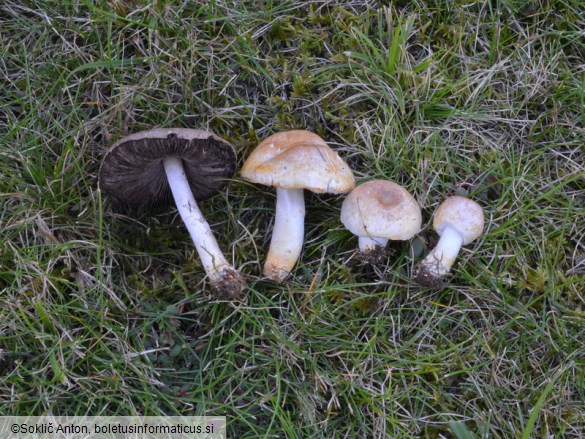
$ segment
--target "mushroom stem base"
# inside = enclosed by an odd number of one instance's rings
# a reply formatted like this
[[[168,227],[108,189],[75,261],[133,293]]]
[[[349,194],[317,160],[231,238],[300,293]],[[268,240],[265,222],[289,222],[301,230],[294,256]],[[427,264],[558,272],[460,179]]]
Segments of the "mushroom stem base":
[[[359,248],[361,252],[366,252],[374,250],[382,249],[388,244],[388,239],[384,238],[364,236],[359,236],[358,240]]]
[[[442,289],[446,284],[444,278],[440,276],[436,276],[433,271],[429,270],[422,262],[417,264],[414,268],[412,276],[413,280],[418,284],[422,286],[434,289]]]
[[[236,270],[230,267],[224,267],[218,274],[215,280],[211,284],[213,291],[218,299],[230,300],[238,298],[241,294],[245,285],[244,277]]]
[[[384,247],[377,246],[371,249],[361,252],[357,255],[357,260],[360,264],[364,266],[379,267],[386,263],[390,254],[390,252]]]
[[[449,272],[456,258],[463,243],[463,238],[459,232],[450,226],[446,226],[442,232],[440,240],[436,246],[417,266],[415,273],[415,277],[420,284],[427,286],[441,285],[441,278]]]

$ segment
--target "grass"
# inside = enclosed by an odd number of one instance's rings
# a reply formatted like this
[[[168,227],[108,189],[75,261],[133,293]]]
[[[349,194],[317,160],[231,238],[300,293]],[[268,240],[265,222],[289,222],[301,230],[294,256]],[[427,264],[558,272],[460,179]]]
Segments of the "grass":
[[[365,1],[292,2],[76,1],[3,1],[0,8],[0,415],[42,414],[97,415],[227,415],[229,437],[422,437],[437,438],[582,437],[585,426],[585,319],[585,57],[583,4],[575,0],[524,2],[397,2],[388,7]],[[201,205],[229,259],[247,276],[247,297],[239,304],[210,301],[203,271],[175,210],[150,212],[139,217],[114,210],[98,190],[97,173],[104,150],[123,135],[157,126],[207,128],[235,143],[241,164],[258,142],[279,129],[306,128],[323,136],[354,169],[358,182],[380,177],[402,183],[422,205],[425,229],[412,243],[390,243],[392,254],[385,268],[373,273],[355,263],[357,240],[338,221],[342,197],[307,194],[307,239],[302,258],[285,284],[277,287],[259,277],[274,217],[274,190],[233,179],[222,193]],[[486,233],[461,252],[447,287],[440,291],[421,289],[408,280],[412,267],[437,240],[428,222],[440,201],[457,192],[481,203],[486,213]]]

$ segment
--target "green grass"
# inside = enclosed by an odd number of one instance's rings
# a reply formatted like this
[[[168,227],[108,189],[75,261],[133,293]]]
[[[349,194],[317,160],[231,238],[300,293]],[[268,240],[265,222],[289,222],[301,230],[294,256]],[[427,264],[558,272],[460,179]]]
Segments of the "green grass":
[[[585,428],[585,83],[584,4],[576,0],[525,2],[397,2],[387,9],[372,1],[293,2],[89,1],[3,1],[0,12],[0,414],[143,415],[227,415],[229,437],[418,437],[441,438],[581,437]],[[303,128],[319,133],[353,167],[358,182],[380,177],[403,184],[422,206],[425,228],[413,243],[392,243],[387,266],[373,273],[355,263],[357,240],[340,224],[339,211],[343,197],[307,194],[307,238],[301,260],[282,287],[265,282],[260,275],[274,216],[275,191],[241,181],[237,174],[221,194],[200,204],[224,252],[247,277],[247,297],[237,304],[211,301],[201,265],[175,210],[149,212],[137,218],[114,209],[98,190],[97,174],[104,151],[123,135],[157,126],[207,128],[235,143],[240,165],[260,140],[279,130]],[[408,281],[413,265],[437,241],[428,221],[440,201],[456,192],[477,200],[486,209],[486,234],[461,252],[446,289],[431,292]]]

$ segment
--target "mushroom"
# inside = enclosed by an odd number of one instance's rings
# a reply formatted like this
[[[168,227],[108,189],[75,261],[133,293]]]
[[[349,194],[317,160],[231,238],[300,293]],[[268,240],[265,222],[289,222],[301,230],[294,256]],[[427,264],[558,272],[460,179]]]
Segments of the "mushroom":
[[[344,200],[341,211],[341,220],[345,227],[354,234],[358,236],[359,248],[362,253],[364,261],[375,263],[381,259],[383,249],[390,240],[408,240],[420,231],[422,220],[420,208],[411,194],[401,186],[391,181],[381,180],[372,180],[356,187]]]
[[[169,204],[173,197],[178,210],[190,234],[212,286],[219,298],[236,298],[241,294],[245,283],[240,273],[231,266],[223,255],[211,230],[196,203],[195,199],[210,197],[225,185],[227,179],[234,175],[236,164],[234,148],[224,140],[207,131],[201,130],[177,128],[164,129],[158,128],[133,134],[122,139],[113,145],[105,154],[100,170],[100,188],[120,203],[135,208]]]
[[[277,191],[275,222],[271,241],[263,272],[265,276],[277,283],[281,283],[288,275],[294,266],[300,254],[303,245],[305,208],[303,188],[319,193],[346,193],[355,186],[353,173],[346,163],[326,143],[322,138],[315,134],[304,130],[293,130],[275,134],[262,141],[255,149],[243,165],[241,173],[243,179],[256,183],[276,187]]]
[[[461,196],[453,196],[448,198],[439,206],[434,215],[433,227],[440,237],[438,244],[416,267],[414,276],[416,281],[422,285],[432,287],[439,287],[442,282],[442,277],[448,273],[458,254],[462,245],[466,245],[474,241],[482,234],[484,226],[484,215],[482,207],[476,202]]]

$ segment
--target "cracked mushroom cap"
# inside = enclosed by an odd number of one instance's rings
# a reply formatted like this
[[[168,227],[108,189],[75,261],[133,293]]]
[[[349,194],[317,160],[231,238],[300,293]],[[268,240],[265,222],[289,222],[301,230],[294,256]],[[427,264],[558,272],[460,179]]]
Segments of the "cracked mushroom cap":
[[[165,158],[176,157],[182,160],[186,176],[194,196],[197,199],[210,197],[224,186],[227,179],[233,176],[236,166],[236,156],[231,144],[208,131],[182,128],[158,128],[132,134],[118,141],[105,153],[100,170],[99,183],[100,188],[114,198],[118,202],[135,208],[168,204],[173,200],[163,164]]]
[[[355,185],[353,173],[349,167],[326,143],[322,138],[315,134],[304,130],[293,130],[275,134],[262,141],[251,154],[242,167],[241,176],[246,180],[256,183],[284,189],[306,189],[319,193],[345,193],[352,189]]]
[[[341,220],[345,227],[354,234],[359,236],[385,238],[391,240],[406,240],[411,238],[420,231],[422,221],[421,210],[413,196],[405,189],[394,182],[383,180],[372,180],[358,186],[345,198],[341,211]]]
[[[439,235],[441,235],[446,226],[450,225],[458,231],[463,238],[463,245],[467,245],[478,238],[482,234],[484,226],[484,213],[482,207],[477,203],[467,198],[460,196],[452,196],[443,202],[436,211],[434,215],[433,226]]]

